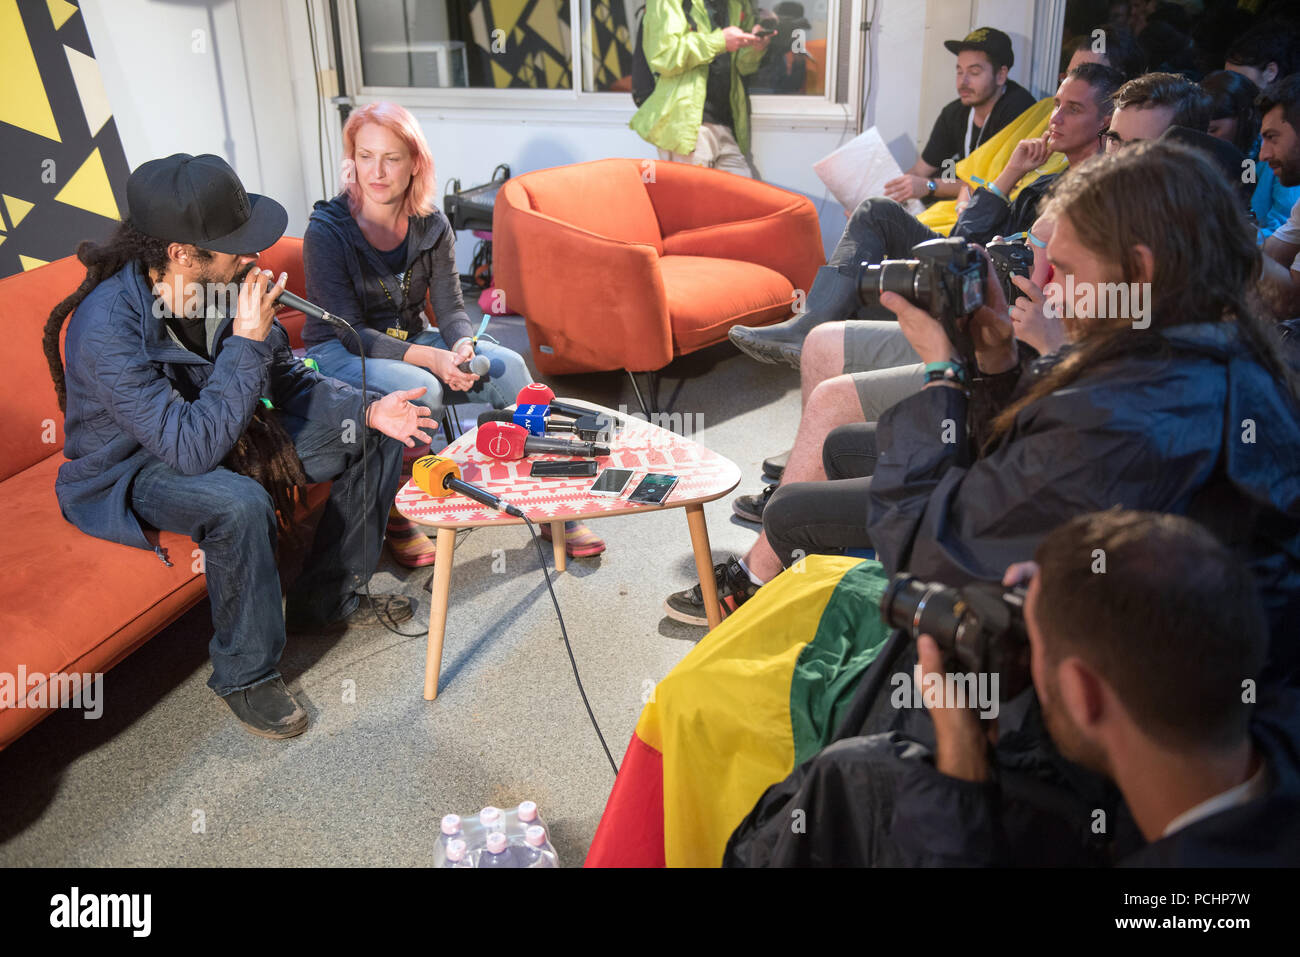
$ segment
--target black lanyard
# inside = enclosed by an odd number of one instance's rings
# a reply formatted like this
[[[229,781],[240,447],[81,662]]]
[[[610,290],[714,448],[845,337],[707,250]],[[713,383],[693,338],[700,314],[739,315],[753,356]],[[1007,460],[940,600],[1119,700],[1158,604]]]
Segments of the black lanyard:
[[[408,298],[413,271],[413,266],[407,268],[401,282],[402,303],[400,307],[394,300],[382,278],[378,276],[378,280],[389,301],[398,312],[400,320],[401,318],[401,310],[405,305]]]

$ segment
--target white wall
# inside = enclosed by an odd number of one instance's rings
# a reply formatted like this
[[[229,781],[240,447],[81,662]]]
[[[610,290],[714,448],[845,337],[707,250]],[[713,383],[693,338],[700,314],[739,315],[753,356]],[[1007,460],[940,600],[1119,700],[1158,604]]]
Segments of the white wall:
[[[83,0],[82,8],[130,165],[174,152],[215,153],[230,161],[250,190],[274,196],[289,209],[289,233],[301,235],[313,201],[334,192],[338,170],[339,112],[327,99],[333,92],[333,49],[327,34],[324,0],[315,0],[318,56],[326,101],[321,112],[325,170],[322,178],[317,119],[317,77],[312,61],[305,4],[296,0]],[[867,63],[870,96],[865,109],[866,125],[876,125],[904,169],[913,162],[939,108],[953,97],[952,57],[941,45],[979,25],[995,25],[1012,35],[1018,60],[1011,76],[1028,76],[1033,17],[1032,0],[876,0]],[[434,150],[440,186],[457,177],[465,187],[487,181],[497,163],[508,163],[514,173],[611,156],[652,157],[655,150],[625,126],[633,108],[629,97],[625,105],[586,113],[500,110],[471,107],[414,109]],[[856,117],[846,113],[820,117],[756,118],[753,138],[756,163],[767,182],[810,196],[819,206],[827,252],[832,248],[844,225],[843,209],[826,194],[810,165],[856,134]],[[465,236],[458,254],[466,268],[473,243]],[[194,31],[202,31],[207,44],[196,50]]]
[[[304,156],[296,129],[305,109],[299,102],[285,50],[290,36],[306,36],[286,32],[281,5],[260,0],[82,0],[81,7],[130,167],[177,152],[218,154],[230,162],[249,191],[273,196],[289,210],[291,231],[302,232],[309,208]],[[309,105],[304,113],[314,126],[314,113]]]

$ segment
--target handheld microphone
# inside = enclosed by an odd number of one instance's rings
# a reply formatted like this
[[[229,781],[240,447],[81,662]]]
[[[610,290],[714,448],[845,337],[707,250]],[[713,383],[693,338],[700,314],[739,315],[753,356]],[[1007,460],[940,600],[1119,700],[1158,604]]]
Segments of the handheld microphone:
[[[552,389],[544,384],[534,382],[522,388],[517,397],[517,405],[521,407],[529,405],[549,406],[552,412],[557,412],[565,416],[576,419],[585,416],[594,415],[593,410],[567,403],[562,400],[556,400]]]
[[[477,375],[482,379],[489,379],[492,364],[490,359],[486,356],[476,354],[469,360],[458,365],[458,369],[463,372]]]
[[[509,410],[500,410],[492,409],[480,413],[477,418],[477,423],[480,427],[491,421],[511,423],[525,427],[515,419],[515,414]],[[547,419],[544,430],[548,433],[575,434],[578,432],[576,424],[563,421],[556,421]]]
[[[487,491],[462,480],[460,468],[454,460],[436,455],[428,455],[416,460],[412,466],[412,475],[418,487],[433,498],[443,498],[455,491],[490,508],[518,518],[525,518],[524,513],[517,507],[506,502]]]
[[[571,434],[582,440],[591,442],[608,443],[611,437],[611,424],[595,414],[589,414],[572,421],[550,417],[545,420],[545,433]],[[515,414],[508,410],[488,410],[479,414],[477,423],[480,427],[490,421],[521,423],[515,418]]]
[[[587,442],[529,436],[526,429],[512,423],[496,421],[485,421],[476,432],[476,447],[480,452],[498,459],[509,460],[519,459],[530,454],[555,454],[586,458],[594,458],[611,454],[609,447]]]
[[[288,308],[295,309],[310,317],[318,319],[334,325],[342,324],[352,328],[350,323],[346,320],[332,314],[318,306],[290,292],[286,288],[273,301]]]

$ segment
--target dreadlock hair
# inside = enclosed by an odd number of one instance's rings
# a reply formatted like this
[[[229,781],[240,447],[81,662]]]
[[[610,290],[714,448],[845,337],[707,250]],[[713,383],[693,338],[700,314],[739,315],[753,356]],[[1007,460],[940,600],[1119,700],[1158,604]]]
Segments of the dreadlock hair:
[[[1153,253],[1148,329],[1135,329],[1129,316],[1091,321],[1074,349],[992,422],[990,444],[1005,436],[1022,410],[1044,396],[1068,386],[1104,362],[1135,355],[1172,356],[1175,350],[1159,332],[1179,324],[1233,322],[1257,359],[1300,409],[1300,379],[1283,360],[1277,326],[1258,317],[1252,291],[1262,267],[1251,230],[1221,172],[1202,151],[1165,141],[1142,141],[1117,153],[1094,156],[1056,184],[1041,214],[1059,222],[1067,219],[1081,243],[1095,255],[1119,268],[1124,284],[1141,281],[1135,247],[1145,245]]]
[[[291,438],[277,419],[260,402],[255,405],[253,416],[244,432],[222,462],[224,467],[254,479],[266,489],[278,514],[281,543],[297,549],[303,544],[300,531],[292,522],[295,506],[302,498],[302,490],[310,483]],[[147,235],[135,228],[128,220],[121,223],[112,237],[104,245],[84,240],[75,253],[87,270],[85,278],[76,290],[53,309],[44,327],[43,348],[54,384],[61,412],[66,412],[66,377],[59,344],[61,332],[68,317],[99,284],[124,268],[138,263],[151,279],[167,269],[170,242]],[[212,255],[208,250],[196,249],[196,257],[201,261],[210,260]]]

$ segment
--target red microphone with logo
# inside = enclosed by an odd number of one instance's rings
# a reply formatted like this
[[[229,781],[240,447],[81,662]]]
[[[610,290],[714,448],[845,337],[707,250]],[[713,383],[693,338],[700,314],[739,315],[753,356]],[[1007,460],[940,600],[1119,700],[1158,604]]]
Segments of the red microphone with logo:
[[[516,460],[530,454],[556,454],[584,458],[594,458],[610,455],[610,447],[590,442],[531,436],[525,428],[513,423],[488,420],[478,427],[476,434],[476,446],[479,451],[494,458],[505,460]]]

